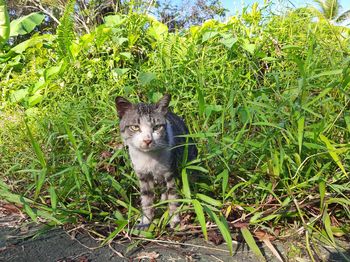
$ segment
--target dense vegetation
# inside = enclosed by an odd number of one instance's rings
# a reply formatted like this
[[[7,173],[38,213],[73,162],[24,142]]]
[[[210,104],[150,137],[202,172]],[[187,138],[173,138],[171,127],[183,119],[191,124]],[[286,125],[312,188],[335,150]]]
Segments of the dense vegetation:
[[[34,221],[43,220],[50,224],[95,222],[93,229],[96,234],[106,234],[102,227],[109,226],[113,233],[104,235],[107,241],[117,237],[119,233],[131,230],[140,215],[138,199],[138,183],[120,139],[114,101],[116,95],[123,95],[133,101],[155,101],[166,92],[172,94],[171,108],[185,119],[199,150],[199,158],[183,167],[180,184],[182,211],[189,223],[200,225],[206,238],[207,232],[205,222],[210,221],[219,229],[232,250],[230,231],[239,231],[259,256],[250,235],[260,236],[265,234],[282,239],[305,235],[308,253],[312,255],[310,239],[317,238],[335,246],[334,236],[350,236],[350,184],[349,179],[350,157],[350,90],[349,29],[335,26],[307,9],[292,10],[284,15],[263,14],[256,5],[223,23],[211,19],[201,25],[170,33],[165,25],[150,16],[130,11],[127,15],[111,15],[104,18],[104,23],[85,35],[76,35],[71,17],[73,6],[67,5],[56,34],[37,33],[17,46],[5,45],[0,56],[0,197],[19,204]],[[146,232],[137,232],[150,239],[166,233],[168,213],[164,212]],[[165,211],[167,206],[163,203],[159,208]]]

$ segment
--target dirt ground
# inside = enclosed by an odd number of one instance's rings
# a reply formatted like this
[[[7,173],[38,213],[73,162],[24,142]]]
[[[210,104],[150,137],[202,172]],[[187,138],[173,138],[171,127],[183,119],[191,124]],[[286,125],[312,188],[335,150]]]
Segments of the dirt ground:
[[[133,248],[128,248],[130,242],[118,243],[114,243],[100,247],[98,242],[85,233],[76,233],[73,237],[60,227],[55,228],[48,230],[44,230],[42,225],[29,224],[23,223],[23,219],[19,219],[21,214],[16,212],[5,214],[1,214],[1,204],[0,207],[0,261],[27,262],[54,262],[123,261],[209,261],[234,261],[255,262],[259,261],[252,251],[248,249],[246,245],[234,242],[234,253],[231,257],[225,244],[216,245],[201,238],[193,238],[182,243],[177,244],[160,240],[148,242],[141,242]],[[339,243],[345,249],[335,249],[322,244],[318,249],[313,251],[317,253],[319,261],[350,261],[350,244],[344,241]],[[287,242],[275,242],[273,243],[284,261],[310,261],[303,248],[299,248],[302,244]],[[267,261],[280,261],[270,251],[267,247],[262,245],[261,248]]]

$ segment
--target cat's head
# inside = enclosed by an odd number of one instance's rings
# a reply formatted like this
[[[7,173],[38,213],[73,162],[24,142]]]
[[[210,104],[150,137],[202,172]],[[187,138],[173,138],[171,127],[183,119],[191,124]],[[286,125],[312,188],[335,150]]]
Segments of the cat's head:
[[[118,96],[116,99],[116,106],[119,118],[120,118],[120,131],[125,144],[129,146],[144,152],[153,151],[165,148],[168,146],[167,124],[166,115],[168,112],[168,108],[171,97],[169,94],[165,94],[156,104],[148,104],[142,103],[134,104],[122,97]]]

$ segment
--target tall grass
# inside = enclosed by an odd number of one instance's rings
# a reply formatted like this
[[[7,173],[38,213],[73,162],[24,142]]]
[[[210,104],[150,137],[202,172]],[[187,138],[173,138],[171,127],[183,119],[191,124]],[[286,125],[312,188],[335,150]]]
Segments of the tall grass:
[[[147,16],[133,13],[125,16],[111,16],[92,33],[77,38],[71,45],[71,60],[65,60],[55,39],[50,45],[39,43],[1,66],[2,104],[0,115],[0,150],[1,196],[22,205],[27,213],[34,219],[43,212],[50,224],[91,221],[114,228],[106,237],[105,242],[111,241],[123,231],[131,229],[140,214],[137,201],[138,183],[118,132],[118,122],[114,108],[114,96],[123,95],[134,101],[155,101],[165,92],[172,93],[172,109],[185,119],[199,150],[199,158],[185,167],[182,173],[182,209],[190,215],[192,224],[198,222],[207,238],[206,222],[210,221],[219,229],[232,252],[232,231],[239,231],[257,256],[262,256],[252,237],[263,240],[258,233],[262,231],[271,236],[283,239],[300,234],[305,236],[308,253],[313,256],[310,239],[317,238],[336,246],[335,236],[349,235],[350,208],[349,190],[350,137],[349,96],[349,30],[331,25],[323,20],[315,22],[312,13],[306,9],[298,9],[281,16],[263,16],[257,10],[232,18],[226,24],[211,20],[182,32],[168,33],[164,25]],[[147,232],[141,232],[146,237],[155,237],[165,233],[168,213],[164,212]],[[198,176],[195,182],[189,182],[193,168]],[[107,233],[96,228],[96,234]],[[38,103],[32,101],[39,97]]]

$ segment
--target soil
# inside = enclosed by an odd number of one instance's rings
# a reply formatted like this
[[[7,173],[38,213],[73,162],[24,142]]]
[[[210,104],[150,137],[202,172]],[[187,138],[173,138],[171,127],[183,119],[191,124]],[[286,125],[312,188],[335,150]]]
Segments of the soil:
[[[48,229],[41,225],[24,222],[23,215],[19,212],[9,212],[1,214],[1,204],[0,207],[0,261],[27,262],[57,262],[120,261],[202,261],[206,262],[213,261],[234,261],[255,262],[259,261],[254,254],[245,244],[234,242],[234,253],[231,257],[224,242],[220,244],[216,243],[208,242],[199,237],[188,240],[183,243],[176,243],[171,241],[163,240],[145,241],[139,242],[137,246],[130,248],[130,242],[119,243],[114,242],[110,245],[100,247],[100,243],[87,234],[77,230],[75,234],[69,233],[60,227]],[[284,261],[311,261],[306,254],[302,244],[297,242],[280,242],[276,241],[273,244]],[[337,249],[324,245],[317,245],[318,249],[313,251],[318,254],[319,261],[350,261],[350,243],[343,241],[338,244],[345,249]],[[276,256],[271,253],[270,249],[262,244],[261,249],[267,261],[279,261]]]

